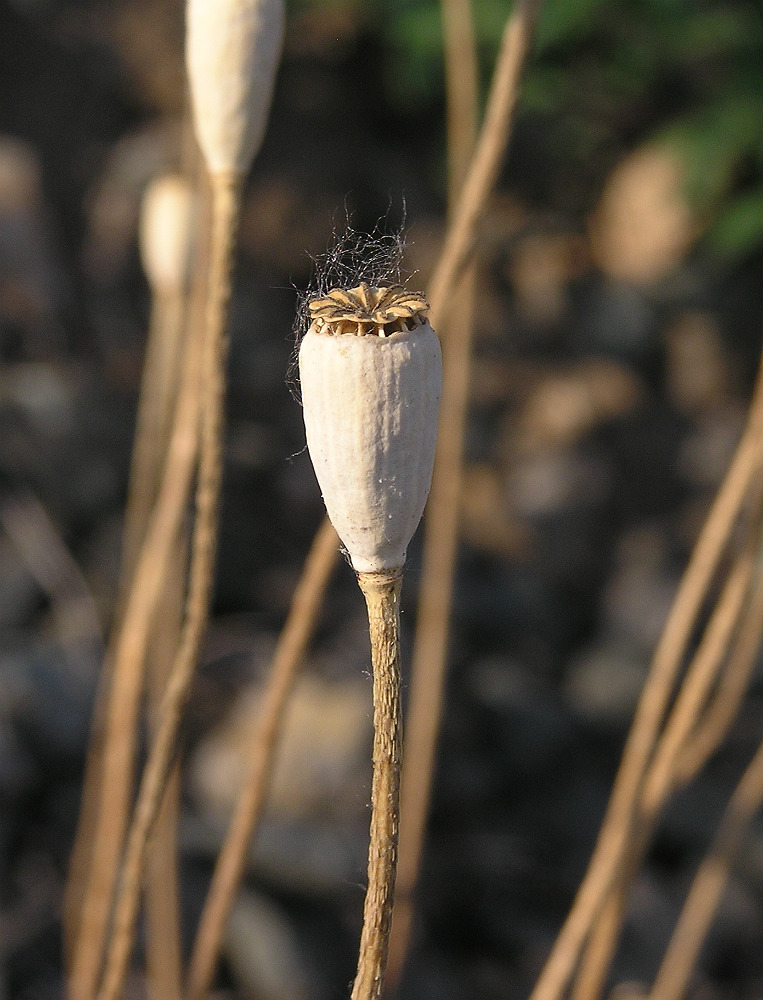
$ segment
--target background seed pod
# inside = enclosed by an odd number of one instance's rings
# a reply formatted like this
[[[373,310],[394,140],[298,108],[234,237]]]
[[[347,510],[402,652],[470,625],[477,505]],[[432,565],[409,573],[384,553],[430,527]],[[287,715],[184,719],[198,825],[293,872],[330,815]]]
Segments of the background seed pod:
[[[261,142],[270,105],[276,69],[282,45],[284,26],[283,0],[189,0],[187,10],[187,32],[186,55],[197,137],[211,174],[245,174],[248,170]]]

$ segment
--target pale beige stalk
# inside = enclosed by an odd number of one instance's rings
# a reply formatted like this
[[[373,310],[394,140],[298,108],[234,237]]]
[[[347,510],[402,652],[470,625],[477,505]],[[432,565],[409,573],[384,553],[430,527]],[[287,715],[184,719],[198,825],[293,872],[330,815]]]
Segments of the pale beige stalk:
[[[182,175],[170,174],[155,179],[146,190],[142,203],[140,239],[141,259],[152,290],[152,308],[126,511],[122,572],[129,581],[153,510],[165,458],[172,417],[177,398],[180,363],[185,351],[186,303],[194,244],[195,212],[192,188]],[[146,908],[146,956],[149,993],[156,1000],[181,1000],[181,961],[177,829],[180,787],[179,770],[176,766],[164,797],[151,850]],[[147,652],[149,710],[153,730],[180,634],[187,567],[187,545],[175,544],[171,553],[167,584],[162,592]]]
[[[159,358],[167,374],[157,383],[156,432],[160,445],[157,455],[160,465],[150,473],[158,483],[167,446],[166,429],[176,402],[176,369],[184,353],[189,337],[200,337],[203,332],[203,307],[206,300],[206,268],[209,246],[199,235],[206,235],[211,207],[208,186],[197,149],[188,140],[191,125],[186,118],[184,152],[186,172],[163,178],[144,196],[142,258],[154,292],[155,309],[164,307],[167,343]],[[182,959],[178,832],[181,786],[180,766],[176,761],[167,784],[151,842],[147,868],[146,903],[146,971],[148,991],[152,1000],[182,1000]],[[188,566],[188,547],[186,533],[181,527],[179,542],[173,549],[166,585],[161,596],[147,655],[149,708],[152,735],[157,731],[160,707],[181,634]],[[177,316],[183,325],[173,340],[171,325]],[[197,192],[186,176],[195,175]]]
[[[685,785],[694,777],[720,745],[737,715],[757,662],[757,656],[763,637],[763,572],[759,575],[736,640],[714,698],[692,732],[676,764],[676,780]]]
[[[633,820],[633,813],[685,652],[698,616],[757,467],[763,440],[763,373],[761,369],[747,425],[726,477],[700,534],[659,642],[628,738],[606,814],[589,867],[545,966],[531,995],[531,1000],[560,1000],[568,986],[584,945],[600,914],[607,893],[617,873],[627,847]]]
[[[231,289],[230,280],[241,187],[241,177],[220,175],[212,178],[213,214],[211,264],[203,350],[203,376],[200,447],[195,519],[192,539],[189,590],[181,639],[160,710],[160,720],[140,786],[133,820],[129,832],[122,875],[115,908],[114,923],[99,1000],[117,1000],[121,993],[132,947],[142,881],[147,842],[153,827],[176,750],[179,729],[207,623],[216,552],[217,516],[222,470],[222,448],[224,413],[225,362],[227,355],[226,323]]]
[[[286,702],[320,611],[321,597],[339,556],[339,541],[333,526],[325,518],[315,538],[293,597],[288,616],[277,644],[247,760],[248,776],[238,796],[226,838],[217,860],[212,880],[197,931],[191,956],[186,993],[188,1000],[204,1000],[212,981],[224,928],[235,900],[235,895],[246,865],[247,849],[265,806],[272,761],[281,727]]]
[[[402,569],[385,572],[358,574],[358,582],[367,603],[373,675],[374,728],[372,802],[367,887],[357,973],[352,992],[352,1000],[378,1000],[382,993],[394,894],[399,822],[399,786],[401,765],[399,615],[399,603],[402,580]]]
[[[396,895],[389,949],[387,980],[390,989],[397,989],[409,947],[417,886],[429,809],[437,743],[443,708],[450,621],[460,517],[463,454],[470,376],[476,282],[474,261],[460,279],[448,311],[443,362],[443,390],[435,465],[425,524],[422,563],[406,725],[407,760],[402,774],[400,839]],[[449,215],[455,210],[473,151],[478,125],[478,76],[477,55],[469,0],[442,0],[447,103],[449,186]]]
[[[196,450],[202,327],[191,321],[182,336],[175,325],[185,319],[182,301],[188,277],[194,210],[189,189],[178,178],[170,183],[169,206],[165,189],[148,212],[152,238],[143,237],[146,270],[155,293],[128,496],[118,620],[112,636],[112,647],[102,672],[83,789],[83,800],[67,884],[65,925],[72,996],[93,996],[110,916],[110,905],[132,792],[134,747],[145,661],[156,611],[152,601],[166,591],[167,574],[177,572],[177,542],[188,500]],[[166,970],[168,953],[176,954],[174,924],[164,920],[165,928],[161,941],[162,967]],[[198,259],[192,301],[203,304],[205,261]],[[168,856],[174,857],[174,836],[165,830],[158,841],[166,843]],[[169,872],[164,871],[163,901],[174,895]],[[80,922],[92,916],[85,936],[78,939]],[[118,742],[127,764],[120,769],[120,757],[111,747]],[[163,972],[163,988],[168,984],[168,972]],[[181,338],[186,342],[179,354]]]
[[[650,995],[650,1000],[683,1000],[689,978],[727,882],[729,872],[741,847],[752,820],[763,804],[763,746],[762,742],[735,790],[710,850],[698,870],[672,938],[665,954]]]
[[[662,807],[677,786],[675,768],[690,735],[695,726],[717,677],[748,598],[758,543],[758,525],[754,525],[754,537],[737,559],[725,585],[698,649],[689,667],[654,753],[653,759],[645,776],[642,793],[636,805],[633,826],[617,873],[586,948],[572,994],[573,1000],[592,1000],[602,994],[624,916],[628,891],[643,858]]]
[[[80,826],[95,830],[90,852],[87,886],[81,901],[81,914],[74,949],[69,986],[71,1000],[89,1000],[95,995],[105,940],[109,930],[111,907],[130,803],[136,743],[136,728],[143,678],[143,666],[158,598],[165,583],[170,559],[188,499],[196,455],[201,367],[201,343],[192,339],[184,362],[183,379],[161,486],[137,564],[121,622],[104,668],[110,680],[106,701],[103,754],[91,758],[94,780],[100,771],[100,792],[93,806],[96,817],[94,823],[87,812],[81,813]],[[82,866],[76,865],[72,870],[82,872]]]

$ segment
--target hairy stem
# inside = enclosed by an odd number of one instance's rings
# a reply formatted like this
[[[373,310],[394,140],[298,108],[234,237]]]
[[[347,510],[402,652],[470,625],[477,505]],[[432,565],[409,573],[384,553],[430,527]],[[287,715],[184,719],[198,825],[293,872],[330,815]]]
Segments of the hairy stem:
[[[402,580],[401,570],[384,573],[359,573],[358,581],[367,604],[373,676],[374,730],[372,794],[372,808],[368,865],[368,880],[357,972],[352,992],[352,1000],[377,1000],[381,995],[386,964],[394,895],[399,821],[399,787],[401,760],[399,618],[399,602]]]
[[[230,293],[230,280],[240,193],[240,178],[219,175],[213,179],[213,216],[211,265],[204,341],[201,433],[195,519],[192,540],[188,598],[181,639],[162,702],[158,726],[140,786],[134,816],[129,833],[102,988],[99,994],[100,1000],[116,1000],[121,995],[133,942],[148,840],[158,813],[176,750],[180,726],[207,623],[216,555],[217,517],[222,471],[225,369],[227,354],[226,324]]]

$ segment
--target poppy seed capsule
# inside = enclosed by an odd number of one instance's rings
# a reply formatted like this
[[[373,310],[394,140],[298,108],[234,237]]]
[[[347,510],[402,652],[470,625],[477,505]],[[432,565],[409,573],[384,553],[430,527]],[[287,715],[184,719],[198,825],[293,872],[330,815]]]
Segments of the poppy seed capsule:
[[[197,138],[211,173],[238,176],[247,173],[261,142],[267,118],[284,31],[284,0],[188,0],[186,58]]]
[[[139,237],[141,262],[149,282],[156,294],[180,294],[189,280],[195,222],[194,196],[190,185],[181,175],[167,174],[153,179],[147,187],[142,200]]]
[[[334,291],[309,303],[312,321],[299,349],[299,365],[308,448],[330,519],[347,550],[354,568],[360,574],[402,568],[409,543],[419,523],[430,488],[435,449],[442,374],[440,342],[426,319],[426,300],[399,287],[377,288],[361,285],[355,289]]]

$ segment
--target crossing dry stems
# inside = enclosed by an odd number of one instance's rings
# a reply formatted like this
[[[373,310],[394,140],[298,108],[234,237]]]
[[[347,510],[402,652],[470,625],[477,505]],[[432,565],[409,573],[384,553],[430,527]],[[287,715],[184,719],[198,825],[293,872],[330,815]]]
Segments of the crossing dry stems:
[[[763,441],[763,368],[759,374],[747,424],[730,466],[698,539],[662,633],[626,744],[620,766],[594,852],[570,911],[531,995],[531,1000],[559,1000],[565,993],[593,928],[597,921],[629,847],[636,807],[687,648],[718,567],[758,469]]]
[[[302,601],[312,616],[322,602],[329,576],[338,556],[331,544],[319,550],[317,539],[311,550],[315,557],[302,572],[285,628],[297,631],[306,626],[303,642],[279,650],[270,672],[263,700],[264,707],[249,754],[248,778],[240,793],[215,871],[192,952],[189,994],[192,1000],[200,1000],[211,982],[225,927],[243,870],[250,841],[256,832],[276,744],[272,734],[282,716],[292,680],[308,642],[313,622],[301,620]],[[507,25],[488,100],[488,111],[480,136],[477,153],[470,161],[464,191],[469,195],[460,197],[442,252],[435,269],[429,294],[430,315],[445,317],[457,291],[460,273],[468,259],[506,150],[521,77],[540,4],[535,0],[518,4]],[[320,533],[330,531],[325,522]],[[444,330],[447,343],[447,321]]]

